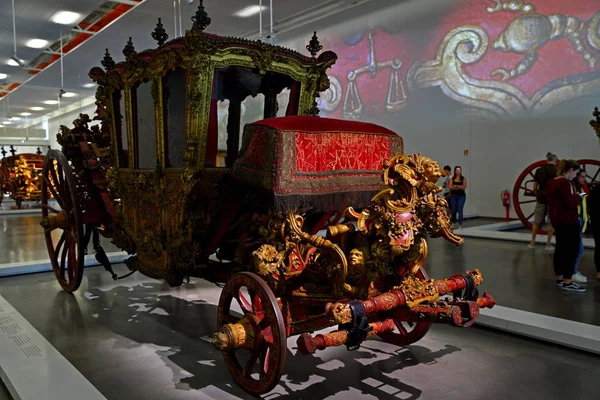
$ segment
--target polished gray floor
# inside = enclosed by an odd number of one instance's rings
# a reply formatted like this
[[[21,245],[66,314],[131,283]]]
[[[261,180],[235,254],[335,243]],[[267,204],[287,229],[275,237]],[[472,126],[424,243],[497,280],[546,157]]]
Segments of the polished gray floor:
[[[48,259],[48,254],[44,237],[43,230],[39,224],[41,219],[41,210],[39,214],[11,215],[0,215],[0,264],[44,260]],[[109,252],[120,251],[105,238],[101,238],[101,243],[107,253]]]
[[[176,288],[136,275],[120,282],[113,282],[103,268],[87,268],[81,290],[74,296],[61,292],[51,273],[5,278],[0,281],[0,293],[95,386],[109,399],[148,400],[213,398],[218,399],[250,398],[232,382],[220,355],[206,339],[215,331],[216,305],[221,290],[217,286],[201,280]],[[479,328],[462,329],[436,325],[423,340],[404,348],[369,339],[359,351],[349,352],[344,348],[328,349],[313,356],[296,355],[295,338],[289,339],[285,373],[281,383],[267,398],[322,399],[530,399],[597,399],[600,391],[600,358],[591,355]],[[115,272],[123,273],[126,267],[118,265]]]

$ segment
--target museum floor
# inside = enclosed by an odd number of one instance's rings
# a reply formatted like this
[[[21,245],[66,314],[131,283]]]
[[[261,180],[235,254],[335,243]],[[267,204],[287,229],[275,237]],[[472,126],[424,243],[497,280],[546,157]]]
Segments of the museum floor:
[[[216,305],[221,291],[217,286],[198,279],[176,289],[138,274],[115,283],[101,267],[86,268],[82,286],[74,296],[61,292],[52,272],[0,278],[0,294],[108,399],[212,399],[250,398],[232,382],[220,355],[208,341],[215,328]],[[508,399],[596,399],[600,390],[600,360],[597,356],[475,326],[467,329],[435,325],[425,338],[416,344],[404,348],[369,339],[358,351],[349,352],[344,348],[327,349],[312,356],[296,355],[296,338],[289,339],[285,373],[279,386],[264,398],[331,399],[393,398],[408,399]],[[565,294],[554,286],[551,258],[541,247],[533,252],[520,243],[467,239],[463,247],[456,248],[440,240],[430,240],[429,275],[440,278],[472,268],[480,268],[484,277],[483,289],[492,293],[499,305],[600,325],[600,282],[591,280],[586,294]],[[41,259],[47,257],[40,232],[37,228],[38,216],[1,216],[0,263]],[[580,270],[593,279],[592,252],[586,249]],[[126,267],[117,264],[116,273],[125,273]]]

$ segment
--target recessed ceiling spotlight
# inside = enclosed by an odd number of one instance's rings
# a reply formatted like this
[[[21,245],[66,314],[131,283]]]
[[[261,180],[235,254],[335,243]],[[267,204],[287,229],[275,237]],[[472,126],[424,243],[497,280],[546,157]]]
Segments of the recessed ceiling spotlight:
[[[43,48],[47,46],[48,42],[47,40],[39,39],[31,39],[26,42],[26,46],[32,48],[37,48],[35,49]]]
[[[9,118],[12,120],[10,121],[19,121],[22,119],[19,117],[15,117],[17,116]]]
[[[8,125],[12,124],[12,122],[8,120],[4,122],[4,125]]]
[[[73,92],[66,92],[61,96],[68,98],[77,96],[77,94]]]
[[[29,116],[32,114],[28,112],[24,112],[19,115],[24,116]]]
[[[51,19],[54,23],[66,25],[72,24],[76,22],[81,16],[80,14],[74,12],[66,11],[61,11],[54,14],[54,15]]]
[[[56,100],[46,100],[48,101],[44,101],[43,103],[49,105],[54,105],[58,103],[58,101]],[[32,107],[32,111],[34,108],[36,107]]]
[[[19,64],[15,61],[16,60],[11,59],[7,60],[6,64],[10,66],[19,66]]]
[[[0,126],[0,128],[3,128],[4,127],[1,123]]]
[[[261,10],[261,7],[257,5],[253,5],[245,8],[234,13],[234,16],[245,18],[250,17],[259,13],[263,10],[267,10],[267,7],[263,5]]]
[[[34,111],[41,111],[45,109],[42,107],[37,106],[29,108]],[[44,103],[49,104],[55,104],[58,102],[54,100],[48,100],[50,101]],[[54,102],[52,103],[47,103],[49,102]]]
[[[9,76],[5,73],[0,73],[0,80],[3,80],[7,78]]]
[[[82,86],[85,88],[91,88],[96,86],[96,84],[94,83],[87,83]]]

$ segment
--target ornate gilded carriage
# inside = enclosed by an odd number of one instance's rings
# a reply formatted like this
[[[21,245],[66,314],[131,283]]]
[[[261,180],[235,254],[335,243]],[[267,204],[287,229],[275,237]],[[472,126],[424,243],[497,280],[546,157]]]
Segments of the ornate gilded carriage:
[[[6,153],[3,148],[3,157],[0,161],[0,205],[6,193],[14,200],[18,209],[20,209],[23,201],[41,201],[41,176],[44,159],[43,155],[27,153],[5,157]]]
[[[153,34],[159,48],[136,53],[130,38],[123,52],[127,60],[117,65],[106,51],[102,69],[94,68],[89,74],[97,83],[98,126],[83,114],[72,129],[62,126],[58,138],[63,150],[48,152],[42,180],[42,222],[55,275],[64,289],[71,292],[79,287],[83,271],[83,256],[91,239],[98,259],[117,279],[99,243],[100,233],[132,255],[125,263],[131,269],[178,286],[190,275],[225,285],[218,305],[217,332],[213,338],[237,384],[254,395],[270,392],[280,379],[285,362],[287,336],[299,335],[298,348],[304,355],[326,347],[344,344],[355,350],[365,338],[375,335],[402,346],[421,339],[434,321],[469,327],[481,308],[495,305],[489,294],[477,295],[482,275],[476,270],[439,281],[429,280],[423,267],[427,252],[426,234],[460,244],[463,240],[452,233],[436,181],[445,174],[436,162],[420,155],[404,156],[402,138],[383,127],[366,123],[318,118],[315,98],[329,86],[326,71],[336,60],[336,55],[322,50],[315,35],[307,47],[311,57],[264,43],[215,36],[202,32],[210,22],[201,1],[191,32],[168,43],[160,22]],[[309,332],[339,324],[337,331],[312,337]],[[47,200],[52,193],[61,207],[53,208]],[[63,230],[58,242],[51,233]],[[241,351],[250,350],[250,356],[242,359]],[[454,298],[440,299],[451,292]]]

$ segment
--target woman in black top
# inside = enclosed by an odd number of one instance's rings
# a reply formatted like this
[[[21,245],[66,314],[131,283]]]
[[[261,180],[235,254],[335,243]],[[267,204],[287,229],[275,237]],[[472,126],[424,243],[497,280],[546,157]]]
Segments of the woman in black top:
[[[453,224],[456,224],[457,220],[457,213],[458,215],[458,220],[459,228],[462,228],[463,222],[463,211],[466,198],[466,194],[465,190],[467,186],[467,180],[462,174],[462,169],[460,166],[456,166],[454,170],[454,174],[449,183],[450,193],[450,197],[451,219]]]

